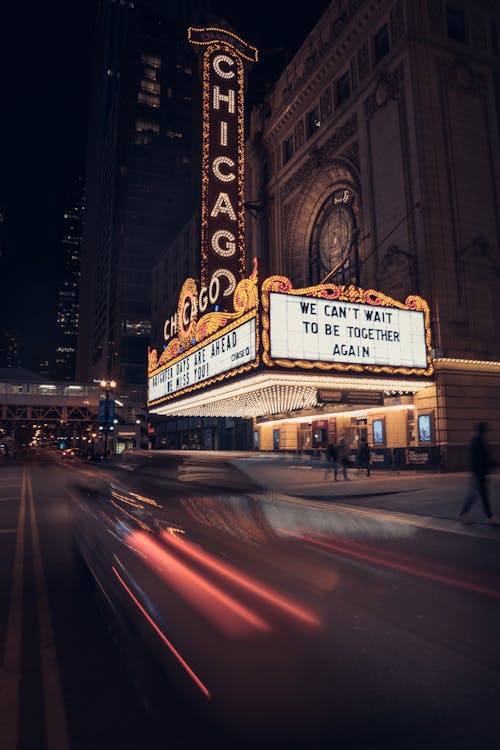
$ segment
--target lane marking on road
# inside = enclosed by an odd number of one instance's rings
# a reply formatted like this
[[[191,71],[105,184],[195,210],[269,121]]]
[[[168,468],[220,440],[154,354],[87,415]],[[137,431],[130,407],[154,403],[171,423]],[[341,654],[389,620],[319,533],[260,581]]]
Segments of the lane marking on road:
[[[15,496],[9,496],[0,498],[0,502],[8,501],[19,500],[19,495]]]
[[[17,533],[18,529],[16,528],[12,528],[10,529],[0,529],[0,534],[6,534]]]
[[[69,750],[69,741],[59,673],[59,669],[47,595],[38,528],[30,474],[28,471],[27,480],[32,540],[34,560],[34,569],[37,594],[37,604],[39,624],[39,634],[45,714],[45,725],[47,750]]]
[[[12,576],[12,584],[2,664],[0,671],[0,690],[2,709],[0,716],[0,735],[2,739],[2,746],[9,749],[16,750],[18,742],[19,709],[21,674],[22,645],[23,585],[25,534],[26,522],[26,479],[27,469],[25,468],[22,475],[22,481],[16,543]]]

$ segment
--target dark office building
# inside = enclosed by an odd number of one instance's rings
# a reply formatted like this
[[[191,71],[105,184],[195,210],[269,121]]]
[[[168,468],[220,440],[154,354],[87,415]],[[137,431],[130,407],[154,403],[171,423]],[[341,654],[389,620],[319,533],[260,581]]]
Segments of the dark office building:
[[[60,276],[58,281],[56,323],[56,342],[53,375],[56,380],[75,380],[76,349],[79,315],[79,288],[82,236],[85,205],[83,178],[78,178],[67,192],[63,217],[61,248]]]
[[[0,367],[7,368],[22,368],[22,349],[20,341],[20,331],[6,330],[4,331],[0,331]]]
[[[4,219],[5,211],[4,206],[2,202],[0,202],[0,258],[3,253],[4,241]]]
[[[77,368],[78,381],[111,376],[122,385],[138,384],[145,385],[147,354],[151,328],[151,274],[154,263],[198,205],[200,190],[200,118],[199,91],[196,56],[187,44],[187,28],[190,23],[204,23],[205,2],[119,2],[100,0],[95,29],[90,104],[86,189],[86,212],[82,253]]]

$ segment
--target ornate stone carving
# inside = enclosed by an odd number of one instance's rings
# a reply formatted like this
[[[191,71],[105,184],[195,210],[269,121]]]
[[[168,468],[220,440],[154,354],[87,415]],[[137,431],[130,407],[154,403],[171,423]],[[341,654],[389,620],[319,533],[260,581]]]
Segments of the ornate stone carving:
[[[382,255],[378,269],[377,278],[378,283],[383,284],[384,290],[389,292],[393,290],[399,295],[415,292],[416,286],[416,261],[415,256],[395,245],[390,245]]]
[[[394,101],[399,99],[403,77],[403,66],[401,65],[392,73],[387,72],[381,75],[376,85],[375,90],[364,102],[365,115],[369,119],[374,115],[377,110],[385,108],[390,100]]]
[[[390,12],[390,20],[391,42],[392,45],[396,44],[404,34],[405,29],[403,5],[402,0],[398,0],[392,8]]]
[[[463,60],[457,57],[453,63],[443,59],[438,62],[438,70],[440,79],[444,86],[450,90],[458,89],[468,94],[478,96],[483,96],[485,88],[484,78],[481,74],[477,73]]]
[[[492,246],[482,237],[475,237],[470,244],[462,248],[459,252],[462,262],[470,268],[473,267],[478,270],[482,269],[497,275],[500,274],[500,264],[498,259],[495,255]]]
[[[392,267],[403,267],[411,272],[415,265],[415,257],[409,253],[400,249],[397,245],[392,245],[388,247],[383,256],[380,265],[380,270],[385,274]]]
[[[326,165],[343,144],[357,132],[357,117],[355,113],[342,126],[336,129],[330,139],[320,146],[310,150],[308,159],[283,186],[281,192],[281,200],[284,201],[293,191],[307,180],[312,175],[313,171]]]

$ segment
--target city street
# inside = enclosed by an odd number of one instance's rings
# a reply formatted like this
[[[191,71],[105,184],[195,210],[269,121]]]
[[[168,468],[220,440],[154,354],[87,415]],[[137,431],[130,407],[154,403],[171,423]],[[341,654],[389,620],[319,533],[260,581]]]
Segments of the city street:
[[[475,524],[466,525],[453,521],[468,475],[380,474],[334,483],[318,463],[249,454],[214,454],[182,451],[147,454],[150,464],[143,469],[136,453],[116,463],[94,467],[76,460],[64,465],[51,461],[0,465],[1,610],[1,734],[5,750],[205,747],[211,730],[221,745],[258,747],[292,746],[318,748],[491,748],[496,746],[500,724],[497,710],[500,693],[500,530],[484,524],[478,508]],[[116,563],[142,583],[150,613],[148,628],[161,625],[164,637],[201,680],[223,720],[206,725],[197,698],[184,691],[185,671],[176,665],[162,689],[146,657],[152,641],[129,636],[138,632],[113,622],[77,556],[73,539],[76,482],[94,488],[110,482],[114,507],[109,515],[117,531],[125,518],[119,504],[140,523],[121,551],[108,532],[94,537],[96,549],[108,539]],[[161,540],[170,545],[180,537],[195,567],[177,567],[174,579],[160,575],[159,558],[147,575],[125,556],[145,538]],[[500,482],[494,476],[492,501],[498,510]],[[141,509],[131,508],[131,496],[142,499]],[[227,710],[235,720],[226,735]],[[160,611],[168,604],[168,620]]]

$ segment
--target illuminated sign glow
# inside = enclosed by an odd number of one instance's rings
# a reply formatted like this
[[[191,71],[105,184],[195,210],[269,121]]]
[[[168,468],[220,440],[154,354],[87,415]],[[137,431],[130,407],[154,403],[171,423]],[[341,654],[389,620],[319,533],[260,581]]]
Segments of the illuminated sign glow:
[[[215,301],[210,300],[212,307],[217,304],[221,310],[229,309],[230,298],[238,282],[244,274],[244,62],[256,62],[258,55],[257,49],[226,29],[189,27],[188,38],[193,45],[203,47],[202,205],[201,210],[201,282],[204,287],[214,291]]]
[[[258,297],[257,282],[258,276],[257,263],[254,261],[254,270],[251,276],[240,281],[237,285],[233,295],[233,312],[211,312],[200,316],[207,308],[210,297],[210,291],[203,287],[199,292],[196,280],[187,278],[184,283],[179,296],[177,313],[164,323],[164,339],[168,342],[159,356],[156,349],[148,349],[148,373],[151,373],[214,334],[229,325],[233,325],[249,312],[256,309],[258,305]]]
[[[263,323],[264,362],[270,366],[333,369],[410,374],[431,374],[429,312],[428,304],[420,297],[409,297],[404,304],[373,290],[363,290],[353,286],[347,287],[326,284],[294,291],[290,281],[284,277],[272,277],[264,282],[262,300],[264,310]]]
[[[149,377],[148,399],[149,403],[167,399],[187,391],[192,390],[245,370],[257,360],[256,316],[253,314],[248,320],[238,325],[229,326],[212,338],[204,345],[183,356],[179,356],[168,365]]]

